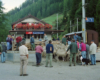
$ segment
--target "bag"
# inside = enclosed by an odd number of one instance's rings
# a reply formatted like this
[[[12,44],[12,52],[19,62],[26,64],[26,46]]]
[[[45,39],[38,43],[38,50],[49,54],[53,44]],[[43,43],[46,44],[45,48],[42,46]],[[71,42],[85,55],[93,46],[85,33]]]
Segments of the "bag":
[[[50,51],[52,51],[52,47],[50,47]]]

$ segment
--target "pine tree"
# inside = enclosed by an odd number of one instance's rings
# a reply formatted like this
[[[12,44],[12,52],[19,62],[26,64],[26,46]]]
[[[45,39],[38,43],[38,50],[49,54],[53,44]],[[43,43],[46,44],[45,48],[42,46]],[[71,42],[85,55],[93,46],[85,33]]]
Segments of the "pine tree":
[[[41,19],[41,15],[40,10],[37,15],[37,18]]]
[[[98,0],[98,3],[96,7],[96,15],[95,22],[95,26],[96,30],[99,34],[100,36],[100,27],[99,29],[100,25],[100,0]],[[99,40],[100,42],[100,38],[99,36]]]
[[[7,21],[6,23],[7,19],[6,13],[5,15],[3,11],[4,9],[2,6],[2,2],[0,0],[0,35],[1,39],[0,37],[0,42],[2,42],[6,40],[6,35],[7,37],[8,32]]]

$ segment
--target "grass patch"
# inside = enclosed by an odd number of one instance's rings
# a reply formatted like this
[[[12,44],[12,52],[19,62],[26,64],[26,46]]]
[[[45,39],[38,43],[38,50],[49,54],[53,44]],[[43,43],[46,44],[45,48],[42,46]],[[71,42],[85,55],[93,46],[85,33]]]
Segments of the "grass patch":
[[[55,25],[56,24],[55,20],[57,20],[57,14],[54,14],[50,16],[43,19],[43,22],[44,20],[47,24],[48,23],[52,25]],[[58,19],[62,18],[61,19],[63,18],[63,14],[58,14]]]

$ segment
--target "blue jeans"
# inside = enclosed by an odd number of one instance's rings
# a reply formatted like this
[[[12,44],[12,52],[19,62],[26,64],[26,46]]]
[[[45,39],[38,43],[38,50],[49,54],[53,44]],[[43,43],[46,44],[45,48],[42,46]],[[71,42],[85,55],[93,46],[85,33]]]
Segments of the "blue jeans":
[[[86,51],[82,51],[81,53],[82,57],[86,59]],[[85,65],[85,62],[84,63]]]
[[[1,57],[1,61],[2,63],[5,62],[5,57],[6,55],[5,54],[7,53],[3,52],[2,51]]]
[[[11,43],[7,42],[7,50],[11,49],[10,48],[10,44]]]
[[[95,54],[91,54],[90,56],[91,60],[91,64],[95,65],[96,63],[96,58]]]
[[[36,53],[36,62],[37,64],[41,63],[41,54],[40,53]]]
[[[12,49],[12,44],[10,44],[10,49]]]
[[[68,41],[68,45],[72,44],[71,43],[71,41]]]
[[[82,51],[81,54],[83,58],[86,58],[86,51]]]

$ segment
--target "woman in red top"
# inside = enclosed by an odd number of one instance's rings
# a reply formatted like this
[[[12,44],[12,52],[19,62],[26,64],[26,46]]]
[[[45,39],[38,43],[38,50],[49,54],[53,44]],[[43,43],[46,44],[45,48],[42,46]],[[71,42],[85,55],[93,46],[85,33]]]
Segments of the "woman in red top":
[[[41,54],[43,51],[43,49],[40,43],[39,45],[37,45],[35,49],[36,51],[36,62],[37,66],[39,66],[41,62]]]

